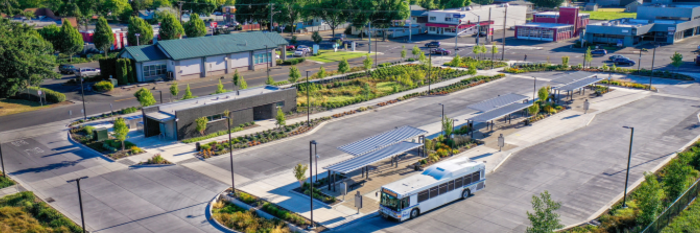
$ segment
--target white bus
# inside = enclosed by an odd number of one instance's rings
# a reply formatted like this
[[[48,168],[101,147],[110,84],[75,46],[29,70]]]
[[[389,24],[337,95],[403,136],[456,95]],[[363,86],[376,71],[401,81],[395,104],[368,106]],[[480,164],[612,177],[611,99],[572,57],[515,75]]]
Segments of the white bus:
[[[485,165],[481,162],[473,161],[468,158],[460,158],[439,163],[427,168],[423,173],[416,175],[382,186],[379,211],[382,216],[386,218],[393,218],[401,221],[414,218],[423,213],[461,198],[466,198],[485,187]]]

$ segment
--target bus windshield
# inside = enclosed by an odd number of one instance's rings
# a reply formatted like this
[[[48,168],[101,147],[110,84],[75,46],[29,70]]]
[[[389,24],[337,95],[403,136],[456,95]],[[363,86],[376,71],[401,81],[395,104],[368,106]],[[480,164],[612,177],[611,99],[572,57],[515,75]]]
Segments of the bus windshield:
[[[394,211],[399,211],[399,206],[400,200],[395,197],[391,195],[384,192],[382,192],[381,195],[381,205],[390,209]]]

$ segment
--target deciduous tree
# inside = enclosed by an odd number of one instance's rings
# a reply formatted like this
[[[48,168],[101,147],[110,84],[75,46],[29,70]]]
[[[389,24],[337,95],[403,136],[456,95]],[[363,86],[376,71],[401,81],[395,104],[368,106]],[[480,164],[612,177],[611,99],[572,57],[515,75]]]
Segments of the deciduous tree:
[[[145,88],[142,88],[135,92],[134,95],[137,99],[143,108],[144,107],[145,107],[153,105],[157,102],[153,95],[149,90]]]
[[[423,52],[422,51],[417,45],[413,45],[415,46],[412,49],[412,53],[414,58],[416,58],[417,55]]]
[[[349,71],[350,69],[347,59],[343,58],[339,64],[338,67],[338,71],[342,74],[343,74]]]
[[[52,46],[54,51],[58,51],[60,48],[60,44],[62,43],[61,38],[61,28],[55,25],[56,24],[52,24],[37,30],[41,37],[45,39],[46,41],[50,42]]]
[[[535,6],[540,7],[544,7],[551,8],[558,7],[565,1],[563,0],[532,0],[529,2],[532,2]]]
[[[291,66],[289,69],[289,77],[288,81],[292,84],[296,83],[301,77],[301,74],[299,70],[295,66]]]
[[[306,172],[308,169],[308,165],[303,165],[299,163],[293,169],[293,175],[294,175],[296,180],[300,183],[300,187],[303,187],[303,185],[306,179]]]
[[[153,38],[153,30],[150,24],[149,24],[144,20],[139,17],[134,16],[129,19],[128,29],[127,36],[127,40],[129,45],[147,45]],[[139,37],[135,36],[138,32],[140,35]],[[139,40],[137,44],[137,39]]]
[[[108,24],[107,20],[103,17],[99,17],[96,24],[95,31],[93,36],[93,40],[96,47],[102,50],[106,55],[109,50],[114,43],[114,36],[111,28]]]
[[[203,21],[204,20],[201,20],[197,14],[192,14],[189,21],[185,23],[184,27],[185,33],[188,37],[201,37],[206,35],[207,31],[206,27]]]
[[[214,94],[219,94],[227,92],[227,90],[225,90],[224,85],[222,83],[221,79],[219,79],[219,84],[217,85],[217,89]]]
[[[159,34],[161,40],[165,40],[180,39],[183,34],[184,34],[184,30],[178,19],[174,15],[170,13],[166,13],[161,16],[161,24]]]
[[[179,89],[178,84],[177,82],[173,82],[170,87],[169,89],[171,94],[171,99],[173,98],[177,98],[177,97],[179,93]]]
[[[211,14],[218,6],[216,0],[184,0],[184,3],[182,9],[186,9],[195,14],[199,14],[207,16]]]
[[[201,133],[200,134],[204,136],[207,127],[208,119],[205,117],[200,117],[195,120],[196,126],[196,130]]]
[[[316,15],[325,21],[332,30],[332,35],[335,36],[335,30],[342,24],[343,24],[349,20],[351,16],[351,12],[345,10],[351,8],[351,1],[345,0],[322,0],[313,6],[317,6],[315,10],[313,10],[315,15]]]
[[[59,51],[65,54],[69,55],[71,61],[74,54],[83,50],[84,43],[81,35],[77,29],[71,25],[70,21],[65,21],[61,28],[61,42],[59,47]]]
[[[661,208],[662,200],[664,194],[663,190],[656,177],[653,173],[645,173],[645,181],[636,189],[634,197],[639,207],[640,212],[637,218],[637,223],[641,226],[646,226],[651,223],[652,223]]]
[[[326,77],[326,71],[324,67],[322,65],[319,70],[316,75],[317,75],[318,78],[321,79]]]
[[[526,229],[526,233],[548,233],[553,232],[558,229],[564,227],[560,222],[559,214],[555,213],[561,206],[561,204],[552,200],[550,194],[545,189],[544,193],[540,193],[540,197],[533,195],[532,200],[533,214],[527,211],[527,215],[530,222],[531,226]]]
[[[365,70],[367,70],[371,69],[373,64],[373,59],[368,55],[370,54],[366,55],[366,59],[363,62],[363,63]]]
[[[677,198],[687,189],[689,185],[692,181],[692,175],[697,173],[690,165],[684,164],[680,159],[675,159],[670,162],[666,169],[666,173],[664,177],[663,184],[665,191],[666,189],[667,198],[671,200],[675,200]]]
[[[125,119],[120,117],[115,120],[113,126],[113,132],[114,136],[117,140],[121,142],[122,148],[122,152],[125,148],[125,140],[127,139],[128,131],[129,133],[129,128],[127,127]]]
[[[278,11],[280,12],[274,15],[275,21],[280,23],[282,25],[287,25],[292,27],[305,15],[311,15],[312,11],[304,8],[310,0],[275,0],[275,4],[273,4],[273,11]],[[294,35],[295,30],[291,30],[291,34]]]
[[[321,43],[323,39],[320,35],[318,31],[315,31],[313,32],[311,37],[315,44],[320,44],[320,41]]]
[[[590,63],[592,60],[591,48],[589,47],[588,47],[585,53],[584,58],[584,63],[583,65],[585,68],[586,64],[587,63],[588,63],[590,67]]]
[[[183,96],[182,100],[190,99],[195,98],[197,97],[195,96],[193,96],[191,91],[190,88],[189,83],[186,87],[185,94]]]
[[[276,122],[276,124],[281,127],[286,125],[286,120],[285,115],[281,108],[278,108],[276,118],[275,116]]]
[[[562,59],[562,65],[566,67],[570,66],[569,65],[569,61],[570,57],[568,56],[563,56]]]
[[[675,53],[670,57],[672,62],[671,61],[671,65],[675,67],[677,73],[678,68],[683,64],[683,55],[677,52],[673,52]]]

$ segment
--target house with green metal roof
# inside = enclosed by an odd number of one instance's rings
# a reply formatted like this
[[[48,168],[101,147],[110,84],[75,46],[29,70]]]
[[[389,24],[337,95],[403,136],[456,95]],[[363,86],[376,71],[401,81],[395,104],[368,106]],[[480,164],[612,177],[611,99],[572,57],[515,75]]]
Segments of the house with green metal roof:
[[[235,71],[254,70],[276,65],[275,51],[280,48],[282,52],[288,42],[277,33],[266,33],[256,32],[237,33],[222,35],[159,41],[152,45],[134,46],[127,47],[120,52],[119,57],[132,59],[136,63],[137,77],[138,82],[149,82],[160,78],[165,79],[184,80],[231,73]]]

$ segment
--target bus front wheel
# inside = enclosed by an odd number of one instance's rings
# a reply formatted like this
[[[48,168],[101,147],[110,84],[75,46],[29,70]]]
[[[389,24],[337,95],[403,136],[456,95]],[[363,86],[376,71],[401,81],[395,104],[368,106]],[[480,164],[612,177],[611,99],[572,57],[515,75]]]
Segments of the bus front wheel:
[[[417,209],[413,209],[410,214],[411,219],[412,218],[414,218],[418,217],[418,216],[420,213],[421,212]]]
[[[466,189],[468,190],[464,190],[462,194],[462,198],[464,199],[468,198],[471,194],[470,195],[470,190]]]

